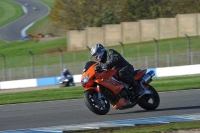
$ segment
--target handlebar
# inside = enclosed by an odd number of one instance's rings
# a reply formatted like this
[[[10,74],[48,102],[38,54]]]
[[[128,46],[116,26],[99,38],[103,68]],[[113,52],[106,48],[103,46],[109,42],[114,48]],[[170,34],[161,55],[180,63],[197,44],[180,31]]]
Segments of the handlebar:
[[[100,72],[108,70],[106,67],[102,67],[99,65],[100,66],[96,66],[95,69],[96,72]]]
[[[105,71],[109,69],[99,69],[101,70],[96,70],[96,72],[100,72],[98,73]]]

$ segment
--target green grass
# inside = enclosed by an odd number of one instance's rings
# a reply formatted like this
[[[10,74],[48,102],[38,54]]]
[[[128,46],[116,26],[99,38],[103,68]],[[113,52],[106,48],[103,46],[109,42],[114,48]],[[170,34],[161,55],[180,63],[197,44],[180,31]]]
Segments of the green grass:
[[[37,65],[41,65],[56,64],[59,62],[59,55],[57,56],[54,55],[54,52],[58,52],[58,48],[65,50],[66,48],[66,38],[61,38],[63,39],[54,40],[54,41],[38,43],[34,40],[28,41],[16,42],[3,45],[0,45],[1,53],[2,54],[6,57],[6,64],[7,68],[12,68],[28,66],[30,65],[30,56],[29,51],[31,51],[34,55],[35,63],[36,67]],[[2,68],[3,67],[0,62],[0,68]],[[45,60],[45,59],[48,55],[48,60]],[[50,53],[52,54],[49,54]]]
[[[0,46],[6,44],[6,42],[0,39]]]
[[[23,103],[30,102],[47,101],[58,100],[62,100],[78,98],[83,98],[84,94],[84,88],[81,86],[76,86],[78,87],[59,88],[45,90],[29,91],[25,92],[5,93],[0,94],[0,104]],[[199,85],[200,77],[198,76],[186,76],[182,77],[181,75],[181,77],[161,78],[155,78],[151,84],[158,92],[177,90],[196,89],[200,88],[200,83]]]
[[[157,40],[158,42],[158,54],[170,54],[171,52],[175,54],[176,53],[186,53],[187,51],[187,40],[185,37],[181,37],[179,38],[163,39]],[[155,54],[155,42],[153,41],[145,41],[147,42],[142,42],[126,44],[125,47],[125,57],[137,57],[138,55],[138,51],[140,56],[151,56]],[[199,45],[200,36],[194,36],[196,37],[191,37],[191,51],[194,52],[200,51],[200,43]],[[119,51],[121,51],[121,46],[119,46],[114,48],[118,50]]]
[[[14,2],[7,0],[0,0],[0,27],[1,27],[15,20],[23,15],[24,15],[24,13],[20,5]],[[65,36],[66,34],[66,30],[63,29],[58,27],[54,27],[52,24],[51,20],[47,16],[39,20],[25,32],[28,34],[30,34],[34,35],[40,33],[44,34],[49,33],[53,33],[58,36]],[[39,0],[48,6],[50,7],[50,9],[54,6],[55,2],[55,0]],[[0,44],[1,46],[1,41]]]
[[[55,0],[40,0],[38,1],[42,2],[47,5],[51,8],[54,6],[55,2]]]
[[[1,0],[0,3],[0,27],[1,27],[15,20],[20,17],[24,14],[22,9],[20,5],[14,2],[13,2],[6,0]]]
[[[58,52],[57,48],[66,49],[66,38],[64,38],[56,40],[52,41],[39,43],[38,44],[36,40],[27,41],[13,42],[8,44],[2,45],[0,47],[2,55],[3,54],[7,57],[14,57],[21,56],[25,56],[29,55],[28,51],[32,51],[32,53],[36,55],[48,53],[52,52]],[[52,50],[54,51],[51,51]]]
[[[161,124],[147,125],[143,125],[132,127],[125,127],[107,128],[95,130],[91,130],[75,131],[70,131],[70,133],[167,133],[165,132],[170,133],[170,131],[186,130],[195,129],[200,129],[199,124],[200,126],[200,121],[193,121],[189,122],[183,122],[177,123]],[[67,131],[63,133],[68,133]],[[187,132],[189,133],[189,131]],[[192,133],[191,131],[190,133]],[[199,133],[199,130],[198,131]]]
[[[48,17],[49,16],[47,16],[43,18],[34,23],[33,26],[32,26],[26,31],[26,35],[27,34],[35,35],[39,33],[44,34],[48,33],[49,31],[50,26],[51,28],[51,23]]]
[[[200,80],[200,76],[198,75],[196,76],[188,76],[172,77],[158,78],[154,78],[152,83],[150,84],[153,86],[160,92],[167,91],[180,90],[184,90],[200,88],[199,82]]]
[[[5,55],[6,59],[6,64],[7,68],[21,67],[25,67],[30,65],[30,54],[27,52],[31,50],[35,57],[35,66],[46,65],[55,64],[59,64],[60,62],[59,57],[60,59],[60,53],[59,53],[57,48],[58,48],[62,49],[63,53],[63,58],[64,62],[68,63],[73,62],[84,62],[88,60],[89,58],[88,56],[89,52],[88,50],[76,51],[68,52],[67,49],[66,38],[61,38],[63,39],[58,39],[53,41],[43,42],[37,42],[36,40],[26,41],[14,42],[7,44],[2,44],[0,45],[1,53]],[[139,55],[140,57],[149,56],[150,56],[154,57],[155,53],[155,45],[154,41],[150,41],[146,42],[134,43],[129,44],[125,44],[125,58],[135,58]],[[159,45],[158,47],[159,55],[170,54],[172,50],[174,54],[177,53],[187,53],[187,39],[184,37],[180,38],[176,38],[170,39],[158,40]],[[200,46],[199,42],[200,40],[200,36],[194,36],[196,37],[191,37],[191,52],[199,52],[200,50]],[[120,52],[121,52],[121,46],[113,46],[111,47],[106,47],[115,49]],[[180,60],[181,65],[188,61],[184,58],[184,59]],[[176,61],[176,57],[172,57],[174,58],[172,59]],[[0,70],[2,67],[2,65],[0,65]]]
[[[83,97],[83,88],[79,87],[70,87],[68,88],[60,88],[44,90],[31,91],[26,92],[8,93],[0,94],[0,100],[1,98],[0,104],[20,103],[34,102],[45,101],[61,100],[70,99],[80,98]]]

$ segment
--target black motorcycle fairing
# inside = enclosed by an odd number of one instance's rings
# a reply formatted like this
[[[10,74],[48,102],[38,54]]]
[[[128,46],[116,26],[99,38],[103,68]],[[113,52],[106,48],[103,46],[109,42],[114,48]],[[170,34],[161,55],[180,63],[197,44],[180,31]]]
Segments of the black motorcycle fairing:
[[[101,93],[102,93],[104,97],[107,97],[112,105],[116,104],[118,102],[119,98],[117,98],[117,97],[113,92],[106,88],[102,86],[99,88],[101,89]]]
[[[89,61],[87,62],[86,62],[83,68],[83,72],[82,73],[86,72],[92,65],[96,63],[95,61]]]

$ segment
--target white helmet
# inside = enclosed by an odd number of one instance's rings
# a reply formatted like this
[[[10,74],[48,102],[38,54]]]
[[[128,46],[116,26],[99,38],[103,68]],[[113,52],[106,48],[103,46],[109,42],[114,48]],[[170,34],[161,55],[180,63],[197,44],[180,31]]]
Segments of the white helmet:
[[[64,68],[63,71],[64,72],[68,71],[68,69],[66,68]]]

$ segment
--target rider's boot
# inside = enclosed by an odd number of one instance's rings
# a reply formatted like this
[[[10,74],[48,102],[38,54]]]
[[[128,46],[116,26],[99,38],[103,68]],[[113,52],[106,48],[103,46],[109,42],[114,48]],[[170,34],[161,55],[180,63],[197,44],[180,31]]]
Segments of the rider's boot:
[[[143,88],[135,81],[131,83],[133,84],[131,85],[133,90],[134,90],[134,91],[136,98],[137,99],[141,97],[143,95],[144,95],[145,92]]]

